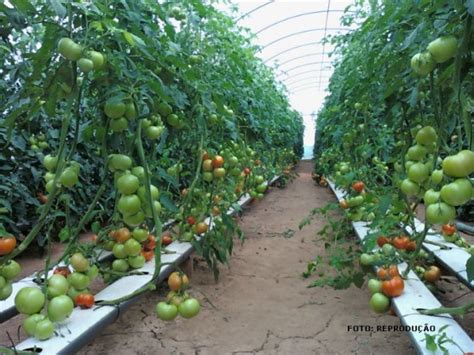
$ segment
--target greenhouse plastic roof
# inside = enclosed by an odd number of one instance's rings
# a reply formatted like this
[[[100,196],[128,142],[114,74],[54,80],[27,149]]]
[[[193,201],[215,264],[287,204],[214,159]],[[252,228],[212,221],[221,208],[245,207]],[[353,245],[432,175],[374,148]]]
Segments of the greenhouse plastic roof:
[[[255,35],[254,43],[262,48],[258,54],[266,64],[275,69],[276,77],[286,85],[292,106],[304,115],[306,128],[305,144],[311,143],[314,130],[311,114],[318,111],[323,101],[328,83],[333,69],[331,64],[335,57],[330,57],[333,47],[328,43],[324,44],[322,39],[329,35],[339,34],[347,32],[350,28],[342,26],[340,20],[346,8],[354,2],[350,0],[311,0],[299,1],[277,0],[232,0],[230,4],[221,4],[220,8],[228,13],[233,8],[237,7],[237,13],[233,14],[239,25],[250,29]]]

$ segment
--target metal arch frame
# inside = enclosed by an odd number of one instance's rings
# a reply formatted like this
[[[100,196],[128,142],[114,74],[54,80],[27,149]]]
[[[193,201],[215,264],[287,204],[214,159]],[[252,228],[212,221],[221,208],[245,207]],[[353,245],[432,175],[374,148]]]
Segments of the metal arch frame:
[[[325,22],[325,31],[323,37],[326,37],[327,33],[328,24],[329,18],[329,13],[331,5],[331,0],[328,0],[327,6],[327,10]],[[324,56],[325,52],[326,42],[323,42],[323,53],[321,56],[321,60],[324,60]],[[320,74],[319,85],[321,85],[321,72]],[[321,71],[323,67],[321,64]]]
[[[319,89],[316,91],[321,91],[320,88],[320,86],[316,83],[312,84],[308,85],[310,86],[304,86],[297,88],[293,89],[293,91],[289,91],[289,94],[295,94],[302,91],[314,88],[315,89]]]
[[[237,17],[236,22],[238,22],[245,17],[254,12],[257,11],[262,8],[275,2],[275,0],[270,0],[268,2],[258,6],[255,8],[242,15],[238,18]]]
[[[308,42],[301,45],[293,46],[295,47],[288,48],[276,54],[265,60],[264,61],[263,63],[266,63],[271,60],[283,54],[293,50],[307,46],[321,44],[318,42]]]
[[[328,11],[326,10],[320,10],[316,11],[312,11],[295,15],[282,19],[268,25],[261,29],[254,33],[257,35],[266,30],[272,27],[282,23],[296,18],[314,14],[327,13]],[[330,10],[329,12],[340,12],[344,13],[346,11],[342,10]],[[354,12],[352,11],[351,11],[349,12]]]
[[[301,75],[307,74],[310,73],[319,71],[319,69],[315,69],[311,70],[305,71],[298,73],[294,74],[291,76],[287,78],[283,79],[280,80],[284,82],[286,81],[284,80],[286,80],[297,77]],[[325,71],[331,71],[329,70],[322,70]]]
[[[280,67],[286,64],[299,59],[302,58],[319,55],[323,54],[323,52],[319,52],[317,53],[311,53],[294,57],[281,63],[277,63],[278,67]]]
[[[296,84],[306,81],[310,79],[313,80],[319,78],[319,76],[315,75],[316,76],[307,76],[302,78],[298,80],[287,83],[285,82],[284,84],[288,87],[289,87]],[[320,77],[322,78],[328,79],[332,76],[323,76],[325,77]]]
[[[260,47],[258,51],[260,52],[264,49],[276,43],[285,39],[293,37],[301,34],[313,32],[325,31],[325,33],[328,31],[350,31],[351,29],[352,28],[342,27],[336,27],[334,28],[316,28],[304,30],[292,33],[278,38],[272,41],[261,47]]]
[[[319,77],[309,77],[311,78],[306,78],[297,82],[295,82],[290,85],[286,85],[286,86],[288,90],[293,89],[296,87],[299,87],[304,85],[308,85],[309,83],[313,83],[317,84],[318,82]],[[326,77],[327,81],[329,82],[330,77]]]
[[[301,67],[312,65],[327,64],[332,64],[329,62],[323,61],[320,61],[316,62],[312,62],[300,64],[298,65],[285,70],[281,70],[281,72],[287,74],[287,73],[292,71]],[[281,75],[280,73],[279,75]]]

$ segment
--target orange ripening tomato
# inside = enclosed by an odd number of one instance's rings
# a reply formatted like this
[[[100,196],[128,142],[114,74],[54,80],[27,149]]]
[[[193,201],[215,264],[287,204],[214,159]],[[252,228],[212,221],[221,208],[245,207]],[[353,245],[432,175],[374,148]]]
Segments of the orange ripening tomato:
[[[71,272],[68,266],[59,266],[54,269],[53,274],[58,274],[63,276],[67,278],[71,273]]]
[[[214,206],[212,209],[212,214],[213,216],[217,216],[220,215],[221,211],[220,210],[217,206]]]
[[[212,161],[212,166],[214,169],[219,168],[221,168],[224,164],[224,158],[222,156],[218,155],[216,155]]]
[[[208,225],[204,222],[200,222],[195,226],[195,230],[196,234],[201,234],[206,233],[208,229]]]
[[[355,191],[359,193],[363,191],[365,187],[365,184],[361,181],[356,181],[358,182],[353,183],[352,187],[354,191]]]
[[[38,192],[37,194],[38,200],[41,202],[39,203],[46,204],[48,201],[48,197],[41,192]]]
[[[95,299],[93,295],[89,293],[84,293],[76,296],[75,301],[76,305],[81,307],[82,308],[90,308],[94,305]]]
[[[345,200],[341,200],[339,203],[339,206],[343,209],[345,209],[349,208],[348,202],[344,199]]]
[[[129,229],[125,227],[124,227],[115,231],[114,236],[113,236],[116,241],[117,242],[122,244],[124,243],[131,238],[131,233]]]
[[[417,247],[417,245],[415,241],[411,240],[407,243],[406,247],[406,251],[415,251]]]
[[[150,261],[154,258],[154,251],[152,250],[143,250],[142,249],[141,254],[145,259],[145,261],[149,262]]]
[[[164,246],[166,246],[172,243],[172,238],[171,236],[167,234],[168,235],[163,235],[161,238],[161,244]]]
[[[250,175],[251,171],[251,169],[247,167],[245,169],[244,167],[243,173],[246,175]]]
[[[450,224],[444,224],[442,227],[442,231],[444,234],[449,236],[455,233],[456,231],[456,227],[454,225]]]
[[[378,275],[379,279],[384,280],[389,279],[396,276],[400,276],[398,269],[399,268],[395,265],[390,265],[388,268],[382,267],[379,268],[377,272],[377,277]]]
[[[381,236],[377,238],[377,244],[379,247],[383,247],[383,245],[388,244],[392,243],[391,242],[389,238],[388,240],[388,238],[384,236]]]
[[[143,245],[144,249],[150,251],[150,250],[154,250],[156,246],[156,240],[154,236],[150,234],[149,233],[147,240],[146,239],[144,243],[143,241]]]
[[[8,255],[9,254],[13,251],[16,246],[16,238],[13,236],[7,236],[5,237],[0,237],[0,256]]]
[[[169,275],[168,280],[168,285],[171,291],[177,291],[183,288],[186,288],[189,284],[189,280],[186,274],[177,272],[174,272]]]
[[[202,154],[202,159],[203,161],[206,160],[210,159],[210,157],[207,151],[203,151]]]
[[[391,297],[395,297],[399,296],[403,293],[404,287],[404,283],[403,279],[399,276],[394,276],[396,277],[393,277],[389,280],[383,281],[382,286],[382,291],[386,296]]]
[[[405,250],[410,242],[410,239],[406,236],[398,236],[393,239],[393,245],[396,249]]]

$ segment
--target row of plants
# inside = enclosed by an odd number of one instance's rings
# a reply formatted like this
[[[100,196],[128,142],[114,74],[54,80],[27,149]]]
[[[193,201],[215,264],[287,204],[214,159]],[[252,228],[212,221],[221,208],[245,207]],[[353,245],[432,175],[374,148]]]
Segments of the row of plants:
[[[231,18],[219,12],[212,4],[196,0],[187,0],[159,3],[155,1],[100,0],[92,2],[13,0],[0,5],[0,100],[1,188],[0,207],[0,300],[13,297],[11,285],[22,269],[15,258],[35,244],[45,251],[45,268],[35,277],[39,287],[22,288],[15,296],[16,309],[26,316],[23,327],[27,334],[43,340],[54,336],[56,322],[64,322],[76,306],[89,309],[95,303],[89,285],[97,276],[110,283],[124,276],[138,274],[146,262],[154,261],[155,267],[150,283],[130,296],[101,303],[109,305],[117,304],[151,289],[159,276],[162,254],[173,240],[191,242],[198,253],[203,256],[218,278],[218,263],[226,263],[232,251],[233,235],[240,232],[234,219],[225,212],[230,208],[238,209],[237,200],[245,193],[260,200],[267,189],[267,181],[275,175],[289,176],[292,167],[302,154],[302,117],[291,109],[283,89],[275,80],[273,74],[256,56],[256,50]],[[157,304],[157,317],[172,321],[178,314],[187,319],[199,313],[199,302],[186,291],[189,281],[182,272],[169,276],[170,293],[166,300]],[[64,251],[59,258],[51,260],[51,244],[57,241],[64,243]],[[163,233],[163,221],[175,220],[173,233]],[[91,241],[81,242],[80,235],[88,230],[94,234]],[[113,259],[105,263],[100,260],[104,250],[111,251]]]
[[[330,180],[347,193],[344,201],[313,212],[330,216],[329,211],[340,210],[347,224],[353,221],[368,221],[371,230],[363,242],[361,252],[340,242],[347,237],[339,223],[332,221],[321,233],[328,242],[328,263],[338,271],[336,275],[321,277],[314,282],[314,286],[330,285],[341,289],[355,283],[360,288],[369,274],[368,285],[373,294],[369,303],[375,312],[387,312],[390,308],[390,299],[403,293],[404,281],[411,269],[434,290],[441,274],[432,257],[421,248],[431,228],[442,228],[443,238],[472,254],[466,265],[468,281],[474,281],[474,248],[459,233],[454,224],[456,217],[471,221],[474,192],[471,176],[474,172],[473,103],[474,67],[472,61],[474,8],[471,1],[401,1],[388,2],[376,1],[357,2],[343,19],[344,24],[360,23],[360,28],[347,34],[327,38],[335,46],[336,62],[327,97],[317,119],[314,179],[324,186]],[[431,350],[444,349],[446,337],[433,338],[427,335],[427,347]],[[442,310],[456,314],[464,314],[474,307],[472,301],[460,310]],[[309,264],[307,275],[316,271],[323,260],[316,260]],[[416,229],[416,216],[426,221],[424,230]],[[396,266],[404,260],[409,267],[401,274]],[[362,265],[362,269],[352,268],[357,261]],[[340,252],[344,245],[349,252]],[[379,271],[374,276],[373,266]]]

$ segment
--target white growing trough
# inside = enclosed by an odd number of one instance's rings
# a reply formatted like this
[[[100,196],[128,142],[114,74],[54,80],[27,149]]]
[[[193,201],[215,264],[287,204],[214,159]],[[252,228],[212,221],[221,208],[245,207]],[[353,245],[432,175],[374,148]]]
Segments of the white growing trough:
[[[394,309],[404,326],[435,326],[435,331],[426,332],[431,335],[437,334],[437,331],[444,326],[448,326],[445,330],[447,336],[454,340],[461,350],[454,344],[444,343],[450,354],[462,354],[474,351],[474,342],[464,330],[449,314],[445,314],[437,316],[423,315],[418,312],[417,309],[430,309],[442,307],[441,303],[435,297],[413,271],[410,271],[406,280],[403,294],[398,297],[392,298],[392,304]],[[419,354],[432,354],[439,355],[444,354],[439,350],[433,353],[426,348],[425,337],[425,332],[425,331],[408,331],[408,333]],[[371,232],[366,222],[352,222],[353,227],[357,235],[361,241]],[[339,201],[345,198],[345,192],[336,188],[333,182],[328,181],[329,185]],[[407,264],[403,263],[398,265],[400,271],[403,272],[406,268]]]
[[[90,309],[80,309],[76,307],[70,317],[64,322],[56,327],[58,335],[44,341],[40,341],[34,338],[29,338],[16,345],[16,350],[23,351],[27,350],[36,351],[45,354],[70,354],[76,352],[98,335],[101,330],[116,320],[118,315],[141,297],[137,296],[116,306],[102,306],[95,305]],[[121,278],[95,295],[96,301],[101,301],[113,300],[128,295],[141,288],[151,280],[154,269],[154,261],[152,260],[136,271],[148,272],[144,275],[132,275]],[[165,248],[170,254],[162,254],[161,261],[169,265],[162,266],[157,283],[161,282],[175,269],[174,265],[180,264],[190,256],[194,249],[191,243],[175,241]],[[240,207],[247,205],[251,200],[250,194],[245,194],[237,202]],[[226,212],[232,216],[238,212],[232,208]],[[269,186],[281,177],[277,176],[269,181]],[[9,318],[16,314],[15,309],[12,315],[10,311]],[[210,223],[210,218],[206,218],[206,222]],[[212,222],[208,228],[213,229]],[[20,287],[21,281],[16,283]]]

